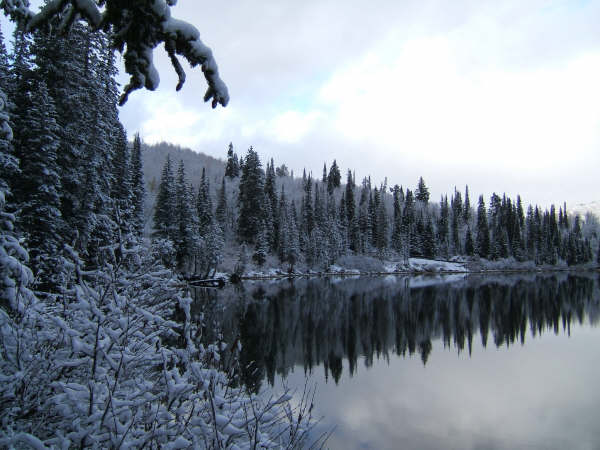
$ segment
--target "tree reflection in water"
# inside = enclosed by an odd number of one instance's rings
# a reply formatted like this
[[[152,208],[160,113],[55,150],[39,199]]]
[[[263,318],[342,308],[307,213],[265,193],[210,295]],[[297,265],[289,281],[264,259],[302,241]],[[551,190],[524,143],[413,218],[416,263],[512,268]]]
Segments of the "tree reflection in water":
[[[230,345],[239,340],[242,346],[241,379],[251,391],[258,392],[265,377],[273,385],[276,374],[284,378],[296,366],[301,365],[307,373],[319,366],[323,367],[326,379],[332,378],[337,384],[342,374],[344,357],[347,361],[351,377],[355,372],[360,358],[368,368],[375,358],[389,360],[391,354],[405,357],[417,354],[426,365],[435,339],[441,339],[446,347],[471,352],[473,341],[479,335],[482,345],[507,346],[517,343],[524,344],[528,334],[534,338],[547,331],[569,333],[572,322],[582,323],[586,319],[595,324],[600,316],[600,295],[597,274],[575,275],[563,273],[513,276],[470,276],[465,278],[423,277],[376,277],[345,279],[320,278],[273,282],[252,282],[222,290],[195,289],[194,312],[205,324],[201,338],[207,342],[224,341]]]

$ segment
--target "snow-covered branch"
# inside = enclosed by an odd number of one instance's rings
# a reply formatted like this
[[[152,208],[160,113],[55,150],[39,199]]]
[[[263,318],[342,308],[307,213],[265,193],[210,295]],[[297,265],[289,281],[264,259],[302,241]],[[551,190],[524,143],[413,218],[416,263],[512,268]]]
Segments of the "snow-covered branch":
[[[153,91],[159,85],[159,75],[153,63],[153,51],[159,44],[163,43],[179,79],[176,89],[181,89],[185,80],[185,73],[177,58],[178,55],[184,57],[192,67],[201,66],[208,88],[204,96],[204,101],[211,101],[213,109],[219,104],[226,106],[229,100],[228,89],[220,77],[217,64],[210,49],[201,41],[199,31],[190,23],[171,17],[171,7],[177,2],[173,0],[139,0],[134,2],[123,0],[54,0],[49,2],[37,13],[30,11],[28,0],[1,0],[0,5],[5,14],[28,30],[32,30],[43,27],[55,19],[59,20],[59,28],[69,27],[78,18],[84,19],[93,29],[103,29],[111,33],[113,47],[124,54],[125,68],[130,77],[130,81],[125,87],[120,100],[121,105],[126,102],[130,93],[143,87]]]

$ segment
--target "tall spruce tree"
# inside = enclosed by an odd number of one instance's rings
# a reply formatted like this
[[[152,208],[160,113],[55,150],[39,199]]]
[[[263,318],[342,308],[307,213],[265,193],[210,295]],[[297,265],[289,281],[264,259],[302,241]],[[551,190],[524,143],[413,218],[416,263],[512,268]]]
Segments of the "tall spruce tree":
[[[419,201],[425,204],[425,206],[428,202],[430,197],[429,190],[426,185],[424,180],[423,177],[420,177],[418,183],[417,188],[415,191],[415,200]]]
[[[144,231],[145,221],[144,202],[145,204],[145,184],[143,168],[142,148],[140,135],[137,132],[134,137],[131,155],[131,179],[132,201],[132,229],[134,233],[138,238],[142,236]]]
[[[217,194],[217,204],[215,212],[215,218],[218,224],[221,228],[224,233],[226,232],[227,228],[227,197],[226,188],[225,175],[222,179],[221,187]]]
[[[213,221],[212,199],[210,193],[210,187],[205,168],[203,167],[197,195],[196,206],[198,222],[198,231],[200,236],[203,236],[208,233],[210,227]]]
[[[230,143],[228,148],[227,157],[227,161],[225,169],[225,176],[231,178],[235,178],[239,176],[240,169],[237,154],[234,152],[232,143]]]
[[[332,193],[334,189],[340,187],[341,181],[341,176],[339,168],[338,168],[336,160],[334,160],[330,168],[329,173],[327,177],[327,183],[328,193]]]
[[[15,196],[20,208],[19,227],[25,235],[31,259],[31,266],[39,281],[39,286],[45,290],[56,290],[62,283],[60,256],[64,243],[61,238],[64,236],[65,228],[60,211],[60,200],[59,193],[61,189],[60,179],[58,174],[57,155],[59,146],[56,113],[53,102],[43,81],[31,80],[30,91],[27,96],[27,100],[21,99],[18,106],[27,108],[26,124],[22,120],[15,122],[19,128],[19,145],[17,153],[21,171],[19,183],[15,187]],[[27,128],[20,128],[25,124]]]
[[[257,238],[263,224],[264,214],[264,193],[265,175],[257,152],[251,146],[244,160],[244,162],[239,187],[238,206],[239,204],[238,227],[238,237],[241,243],[255,244]]]
[[[477,214],[477,252],[480,257],[487,258],[490,253],[490,240],[487,216],[487,214],[484,200],[482,194],[479,199]]]
[[[163,168],[156,201],[154,215],[154,231],[153,236],[157,238],[174,240],[174,234],[175,226],[174,222],[175,208],[175,182],[171,164],[170,155],[167,155]]]
[[[175,222],[174,227],[174,241],[176,253],[176,262],[179,270],[185,271],[193,259],[195,251],[194,246],[197,239],[196,221],[195,221],[192,213],[193,209],[193,187],[188,185],[186,178],[184,162],[180,161],[177,171],[177,175],[175,183],[175,208],[173,218]]]

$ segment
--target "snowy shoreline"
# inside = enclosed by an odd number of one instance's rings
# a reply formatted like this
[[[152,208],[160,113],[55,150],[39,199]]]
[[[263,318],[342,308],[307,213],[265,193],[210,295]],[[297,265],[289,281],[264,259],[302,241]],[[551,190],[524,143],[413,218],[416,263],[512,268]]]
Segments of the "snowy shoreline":
[[[351,268],[334,265],[325,270],[315,270],[311,269],[295,271],[290,273],[280,268],[269,268],[261,270],[256,267],[239,276],[239,280],[270,280],[300,278],[335,277],[386,276],[392,275],[405,276],[471,274],[525,273],[569,272],[588,271],[599,271],[600,267],[594,264],[573,266],[561,265],[551,266],[547,265],[537,266],[529,262],[520,263],[513,260],[495,261],[451,261],[429,260],[418,258],[411,258],[407,264],[391,261],[381,262],[381,268],[375,270]],[[232,273],[218,272],[215,277],[227,280],[231,279]]]

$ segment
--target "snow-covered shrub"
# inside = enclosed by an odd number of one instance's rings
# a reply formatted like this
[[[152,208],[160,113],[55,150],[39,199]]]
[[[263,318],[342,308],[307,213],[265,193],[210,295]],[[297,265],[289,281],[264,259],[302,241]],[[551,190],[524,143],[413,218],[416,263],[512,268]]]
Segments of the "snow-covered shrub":
[[[301,446],[312,421],[306,401],[295,409],[289,403],[290,395],[262,399],[232,384],[233,374],[219,370],[221,355],[228,351],[234,360],[241,348],[227,350],[217,345],[202,346],[198,341],[203,325],[192,321],[190,311],[191,299],[185,294],[173,273],[150,257],[129,258],[130,254],[113,265],[107,265],[100,270],[84,273],[78,270],[80,282],[55,301],[40,302],[35,297],[18,294],[16,308],[0,310],[1,349],[0,372],[0,447],[68,448],[73,447],[118,448],[243,448]]]

